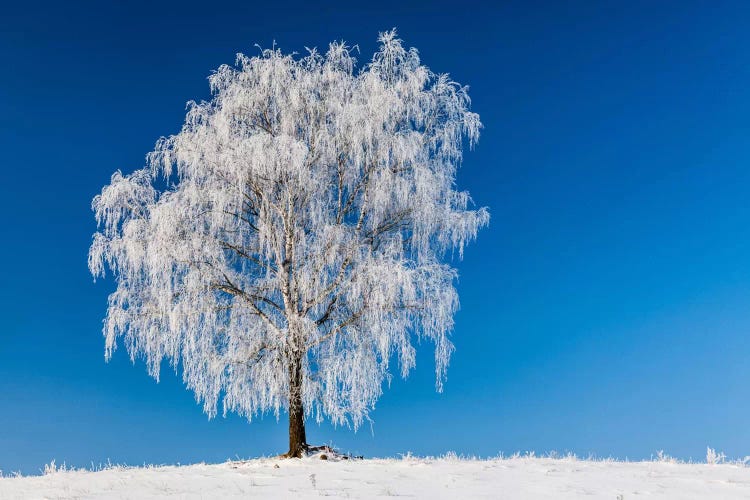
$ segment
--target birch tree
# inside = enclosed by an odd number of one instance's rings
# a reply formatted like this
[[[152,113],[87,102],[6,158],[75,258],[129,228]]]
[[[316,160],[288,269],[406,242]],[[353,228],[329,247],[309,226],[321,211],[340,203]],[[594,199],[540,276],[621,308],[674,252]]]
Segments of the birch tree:
[[[162,361],[178,370],[210,418],[220,409],[250,418],[264,412],[289,413],[289,457],[300,457],[306,450],[305,420],[312,418],[357,427],[368,417],[393,369],[405,377],[415,365],[415,339],[424,338],[434,342],[437,390],[441,390],[453,346],[449,339],[458,300],[455,288],[456,271],[450,264],[490,219],[486,208],[472,209],[469,194],[455,189],[455,175],[464,147],[478,140],[480,117],[471,111],[467,88],[422,65],[416,49],[406,49],[394,30],[379,35],[379,48],[369,63],[358,69],[352,48],[343,43],[332,43],[325,54],[310,49],[305,57],[285,54],[275,48],[251,57],[239,54],[235,66],[224,65],[210,75],[211,100],[190,103],[181,132],[159,140],[143,168],[125,176],[118,170],[91,204],[99,226],[89,252],[89,267],[95,278],[111,270],[117,289],[110,295],[103,329],[107,360],[121,338],[132,360],[143,358],[150,374],[158,380]]]

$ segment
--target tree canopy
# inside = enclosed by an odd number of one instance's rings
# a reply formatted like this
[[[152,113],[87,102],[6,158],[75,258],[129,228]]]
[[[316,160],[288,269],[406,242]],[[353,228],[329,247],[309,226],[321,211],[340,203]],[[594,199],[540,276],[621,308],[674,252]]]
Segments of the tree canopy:
[[[380,46],[370,62],[359,70],[351,46],[333,42],[324,55],[312,49],[302,58],[273,48],[253,57],[238,54],[236,66],[223,65],[209,77],[212,98],[206,102],[190,102],[181,132],[159,140],[145,167],[126,176],[117,171],[92,204],[99,226],[90,249],[89,266],[95,277],[110,269],[116,280],[104,323],[107,358],[121,336],[131,358],[144,357],[150,374],[158,379],[162,360],[174,364],[211,417],[219,407],[251,418],[258,413],[300,410],[304,414],[358,427],[379,398],[394,361],[404,377],[415,365],[414,339],[421,336],[434,342],[437,386],[440,390],[453,348],[449,338],[458,301],[455,287],[456,271],[449,263],[490,219],[487,209],[472,209],[469,194],[455,189],[455,177],[465,143],[474,144],[481,128],[479,116],[471,111],[468,89],[422,65],[416,49],[405,49],[394,30],[380,35]]]

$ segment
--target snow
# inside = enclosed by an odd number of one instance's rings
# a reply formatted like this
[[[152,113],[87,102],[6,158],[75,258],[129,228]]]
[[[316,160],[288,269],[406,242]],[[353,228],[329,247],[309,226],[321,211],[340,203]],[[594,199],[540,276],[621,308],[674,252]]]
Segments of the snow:
[[[422,458],[347,460],[321,460],[316,457],[286,460],[270,458],[210,465],[171,466],[136,468],[114,467],[99,471],[60,471],[50,466],[45,476],[0,478],[0,499],[63,498],[108,499],[132,498],[145,499],[171,497],[188,499],[211,498],[317,498],[322,496],[356,498],[381,498],[397,496],[417,498],[503,498],[544,499],[592,498],[615,499],[656,498],[661,499],[750,498],[750,468],[740,464],[694,464],[665,461],[634,462],[583,460],[572,457],[562,458],[516,457],[484,460],[449,458]]]

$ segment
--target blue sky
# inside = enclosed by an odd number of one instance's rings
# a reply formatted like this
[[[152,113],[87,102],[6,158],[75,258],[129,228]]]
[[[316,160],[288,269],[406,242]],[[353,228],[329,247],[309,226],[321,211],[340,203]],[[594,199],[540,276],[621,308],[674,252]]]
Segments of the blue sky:
[[[659,449],[682,458],[703,458],[707,444],[733,456],[750,455],[750,365],[750,203],[749,134],[750,124],[750,6],[740,2],[497,2],[466,1],[457,3],[347,2],[336,5],[213,1],[209,4],[116,2],[5,4],[0,15],[0,277],[0,470],[35,473],[51,459],[81,467],[108,461],[133,464],[214,461],[284,452],[287,423],[269,416],[251,423],[234,416],[209,421],[178,378],[166,368],[158,385],[120,349],[107,365],[100,330],[112,281],[91,282],[85,258],[95,224],[88,205],[115,169],[138,169],[158,137],[179,131],[187,100],[208,98],[207,74],[239,52],[256,53],[255,43],[296,52],[340,38],[360,46],[363,60],[375,49],[377,33],[395,26],[428,66],[471,86],[473,105],[486,126],[477,149],[466,156],[458,183],[492,211],[493,220],[459,262],[461,306],[453,338],[456,348],[443,395],[434,392],[434,366],[428,344],[419,349],[416,371],[405,381],[397,378],[379,402],[371,424],[356,432],[309,424],[308,439],[369,456],[455,452],[487,456],[524,449],[647,459]]]

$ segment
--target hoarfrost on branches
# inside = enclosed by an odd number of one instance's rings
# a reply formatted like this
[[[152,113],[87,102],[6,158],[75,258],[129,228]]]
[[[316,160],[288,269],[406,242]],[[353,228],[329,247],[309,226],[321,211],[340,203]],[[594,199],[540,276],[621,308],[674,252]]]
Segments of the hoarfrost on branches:
[[[481,126],[478,115],[470,111],[468,89],[422,65],[415,49],[406,50],[393,30],[379,35],[380,47],[371,62],[358,71],[350,46],[333,42],[325,55],[311,49],[306,57],[286,55],[274,48],[254,57],[238,54],[236,66],[222,66],[210,76],[211,101],[190,104],[181,132],[159,140],[145,167],[127,176],[117,171],[92,204],[99,226],[90,250],[89,265],[94,276],[102,276],[108,267],[117,279],[104,323],[107,358],[121,336],[133,361],[142,355],[152,376],[158,378],[163,359],[182,369],[185,382],[212,417],[220,400],[224,409],[249,417],[269,410],[277,415],[300,400],[305,414],[359,426],[374,406],[394,359],[404,377],[415,364],[414,338],[422,336],[435,343],[437,387],[440,391],[453,347],[448,337],[458,303],[454,282],[457,272],[443,260],[462,248],[490,218],[486,209],[471,210],[469,194],[453,188],[465,138],[473,145]]]

